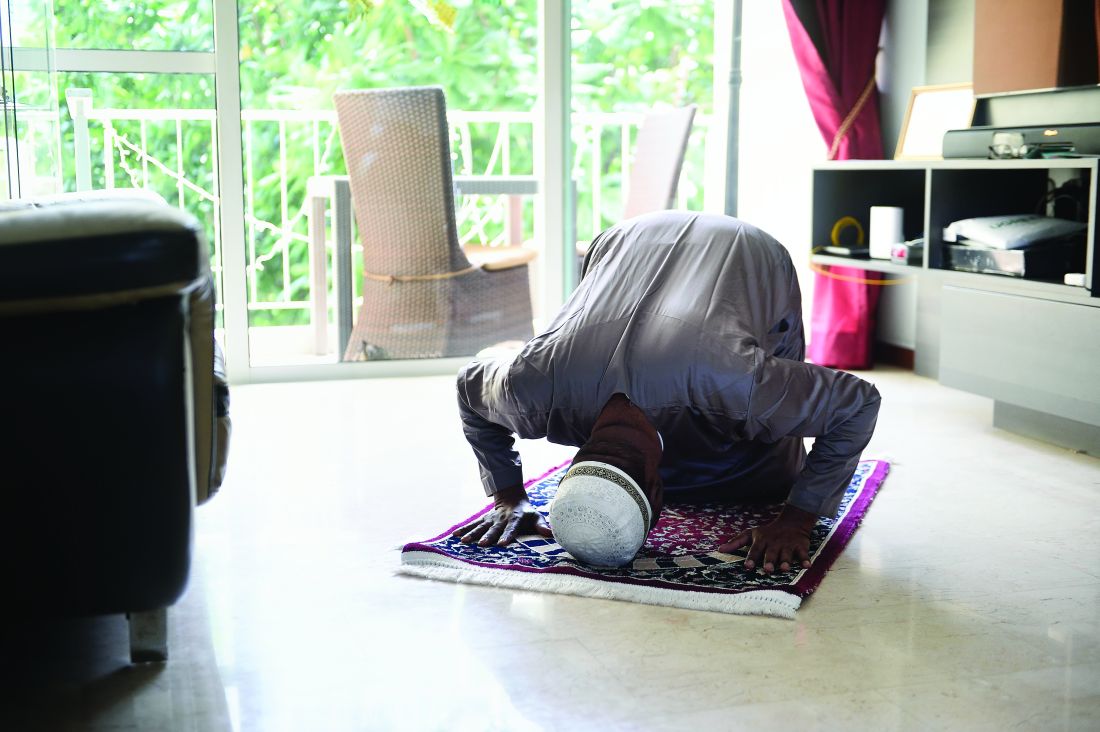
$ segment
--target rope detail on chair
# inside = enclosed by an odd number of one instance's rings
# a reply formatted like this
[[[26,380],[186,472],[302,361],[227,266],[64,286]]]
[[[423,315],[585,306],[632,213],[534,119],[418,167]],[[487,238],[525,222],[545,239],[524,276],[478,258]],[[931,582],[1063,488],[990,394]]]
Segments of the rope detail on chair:
[[[472,265],[461,270],[443,273],[426,275],[382,275],[364,271],[364,277],[371,280],[386,282],[391,284],[395,282],[408,282],[431,281],[445,280],[461,276],[480,269],[480,265]]]

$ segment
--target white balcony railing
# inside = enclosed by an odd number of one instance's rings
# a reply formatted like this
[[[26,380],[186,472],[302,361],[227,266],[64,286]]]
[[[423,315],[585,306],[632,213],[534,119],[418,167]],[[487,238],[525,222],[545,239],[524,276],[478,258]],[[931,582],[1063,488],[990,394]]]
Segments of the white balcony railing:
[[[308,323],[318,283],[299,269],[308,266],[309,227],[306,182],[311,177],[342,173],[335,111],[242,110],[249,311],[257,315],[268,313],[267,320],[250,318],[254,326],[281,320],[278,311],[295,311],[298,325]],[[152,188],[208,221],[212,259],[221,301],[221,239],[217,211],[220,195],[217,182],[216,111],[211,109],[96,109],[87,94],[71,99],[75,179],[84,186],[111,188],[119,186]],[[612,175],[606,171],[630,149],[642,114],[574,114],[575,182],[580,199],[577,238],[588,240],[614,220],[630,174],[629,154]],[[451,111],[448,116],[453,138],[456,176],[528,176],[536,119],[532,112]],[[531,218],[522,206],[501,196],[464,196],[459,200],[458,221],[462,243],[501,244],[519,237],[532,238]],[[680,180],[679,205],[684,208],[702,187],[702,161],[688,157]],[[702,141],[709,120],[697,116],[693,135]],[[353,299],[358,299],[358,276],[352,276]]]

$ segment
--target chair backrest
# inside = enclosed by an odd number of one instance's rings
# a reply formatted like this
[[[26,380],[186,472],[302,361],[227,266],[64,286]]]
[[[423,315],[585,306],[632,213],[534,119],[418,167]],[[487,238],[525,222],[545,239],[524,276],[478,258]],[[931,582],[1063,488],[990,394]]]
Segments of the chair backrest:
[[[342,91],[333,95],[360,239],[363,245],[365,270],[376,275],[430,275],[463,269],[469,265],[457,242],[450,148],[444,92],[438,87],[412,87],[406,88]]]
[[[629,188],[622,218],[630,218],[650,212],[668,209],[673,205],[688,139],[691,132],[696,106],[690,105],[683,108],[647,114],[639,130],[628,183]]]

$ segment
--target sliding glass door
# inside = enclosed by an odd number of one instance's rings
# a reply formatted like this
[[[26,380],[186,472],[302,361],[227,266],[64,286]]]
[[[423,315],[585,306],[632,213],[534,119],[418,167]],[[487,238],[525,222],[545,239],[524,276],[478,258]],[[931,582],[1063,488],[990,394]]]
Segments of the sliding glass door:
[[[508,287],[529,303],[533,331],[547,323],[576,281],[576,244],[621,217],[623,196],[639,121],[647,110],[693,103],[700,106],[680,185],[679,206],[697,208],[704,204],[711,119],[713,9],[708,2],[589,0],[469,0],[463,3],[359,0],[296,0],[238,3],[233,0],[75,0],[56,5],[54,22],[40,21],[38,28],[56,36],[56,62],[48,62],[22,40],[7,54],[19,74],[43,69],[56,75],[41,87],[54,157],[36,152],[33,176],[22,175],[23,195],[52,190],[134,187],[151,189],[204,222],[218,285],[218,335],[234,382],[451,372],[476,352],[505,338],[490,331],[448,350],[349,346],[355,328],[381,312],[392,331],[446,330],[455,311],[474,324],[521,311],[488,298],[469,305],[438,298],[428,311],[388,317],[394,303],[367,291],[430,290],[435,282],[514,255],[524,259],[527,280]],[[349,181],[333,100],[337,90],[439,86],[447,104],[445,143],[453,174],[457,240],[432,243],[451,252],[446,271],[371,271],[351,210],[355,181]],[[392,255],[423,243],[383,240],[372,243]],[[4,6],[44,7],[43,0],[0,0]]]
[[[239,37],[249,355],[252,368],[306,373],[302,368],[454,357],[465,358],[510,336],[508,328],[491,328],[491,322],[511,320],[500,308],[520,308],[532,291],[530,274],[499,291],[507,306],[474,292],[506,277],[465,270],[480,257],[497,257],[505,249],[531,248],[536,260],[525,270],[538,280],[543,269],[534,224],[536,103],[538,98],[538,4],[536,0],[460,3],[290,1],[275,7],[262,3],[240,5]],[[432,120],[415,132],[411,118],[395,140],[375,135],[366,154],[407,156],[408,194],[404,199],[388,193],[404,186],[400,181],[350,180],[332,96],[338,90],[371,90],[428,86],[441,87],[446,104],[445,132]],[[439,135],[449,152],[455,186],[456,240],[450,240],[442,226],[433,240],[398,240],[356,231],[347,195],[355,195],[354,208],[376,220],[392,217],[439,215],[447,194],[434,179],[417,180],[418,158],[428,156]],[[364,125],[377,124],[389,112],[383,108],[357,111]],[[364,261],[373,261],[380,272],[364,271]],[[380,197],[387,198],[387,211],[375,210]],[[383,286],[373,277],[395,277]],[[407,141],[401,135],[422,135]]]

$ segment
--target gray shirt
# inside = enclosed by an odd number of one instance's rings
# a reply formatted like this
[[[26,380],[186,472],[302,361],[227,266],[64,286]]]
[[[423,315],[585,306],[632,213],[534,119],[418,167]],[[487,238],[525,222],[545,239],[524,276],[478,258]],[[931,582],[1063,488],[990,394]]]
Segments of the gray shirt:
[[[874,386],[848,373],[805,363],[799,287],[787,250],[764,231],[727,216],[661,211],[629,220],[602,232],[592,244],[583,279],[548,328],[529,342],[515,358],[474,360],[458,375],[458,398],[464,432],[475,453],[487,495],[522,482],[521,461],[514,447],[514,435],[581,447],[601,409],[614,393],[623,393],[644,412],[665,439],[662,468],[759,451],[760,443],[775,443],[787,437],[816,437],[788,498],[790,505],[821,515],[833,515],[875,426],[880,398]],[[669,471],[690,488],[692,470]],[[714,480],[700,472],[699,483]]]

